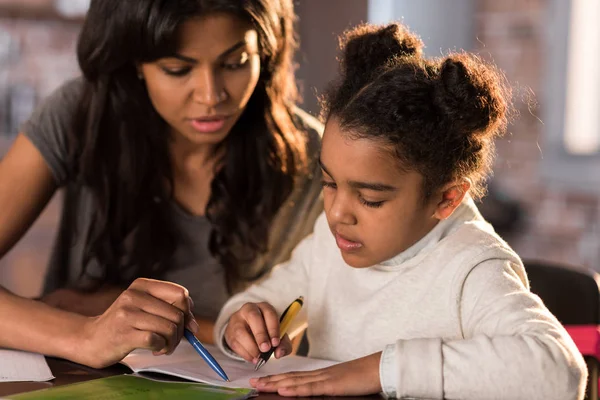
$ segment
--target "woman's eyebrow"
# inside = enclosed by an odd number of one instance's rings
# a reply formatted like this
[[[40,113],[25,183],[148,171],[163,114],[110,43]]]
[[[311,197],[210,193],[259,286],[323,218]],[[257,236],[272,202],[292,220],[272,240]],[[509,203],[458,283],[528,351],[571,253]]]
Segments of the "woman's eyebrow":
[[[219,55],[218,58],[223,58],[237,50],[245,45],[246,45],[246,41],[242,40],[229,48]],[[171,56],[172,57],[185,62],[195,64],[199,61],[198,60],[194,58],[182,55],[183,54],[176,53]]]

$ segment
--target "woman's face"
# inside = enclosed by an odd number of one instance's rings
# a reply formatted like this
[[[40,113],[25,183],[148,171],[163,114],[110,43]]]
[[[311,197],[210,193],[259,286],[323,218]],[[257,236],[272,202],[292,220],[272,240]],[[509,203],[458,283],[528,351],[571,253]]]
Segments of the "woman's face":
[[[140,65],[140,71],[146,84],[150,99],[156,110],[170,126],[175,140],[186,142],[192,145],[217,144],[226,137],[246,106],[258,82],[260,73],[260,61],[257,32],[250,23],[236,16],[218,13],[191,19],[180,26],[179,47],[175,55]]]

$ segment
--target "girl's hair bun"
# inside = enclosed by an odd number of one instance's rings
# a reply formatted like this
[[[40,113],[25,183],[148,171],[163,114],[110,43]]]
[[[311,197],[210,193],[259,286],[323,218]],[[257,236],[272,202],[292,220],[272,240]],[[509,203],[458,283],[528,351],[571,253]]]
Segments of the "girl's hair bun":
[[[345,32],[340,39],[340,46],[343,50],[341,65],[342,77],[354,83],[359,86],[363,83],[368,82],[373,74],[397,57],[421,57],[423,45],[419,37],[410,32],[406,27],[395,23],[384,26],[378,26],[363,24]]]
[[[435,93],[434,100],[442,115],[442,119],[453,125],[453,131],[459,134],[479,134],[494,133],[496,125],[506,123],[507,106],[507,87],[503,85],[504,79],[499,74],[495,68],[488,68],[486,64],[476,56],[465,54],[454,54],[442,60],[440,65],[438,78],[435,84]]]

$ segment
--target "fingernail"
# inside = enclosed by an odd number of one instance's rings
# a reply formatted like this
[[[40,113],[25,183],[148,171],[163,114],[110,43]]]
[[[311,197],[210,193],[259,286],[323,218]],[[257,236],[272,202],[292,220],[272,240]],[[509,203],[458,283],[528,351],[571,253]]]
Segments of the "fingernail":
[[[250,382],[252,383],[256,383],[254,382],[258,381],[258,378],[250,378]]]
[[[276,337],[275,337],[271,339],[271,342],[274,347],[275,347],[279,346],[280,342],[280,339]]]
[[[258,362],[258,358],[254,358],[252,361],[253,364],[257,364]]]
[[[192,331],[192,333],[197,334],[199,330],[199,326],[195,319],[191,318],[188,325],[189,325],[188,329]]]
[[[265,342],[260,345],[260,348],[263,353],[264,352],[269,351],[271,347],[270,347],[269,343]]]

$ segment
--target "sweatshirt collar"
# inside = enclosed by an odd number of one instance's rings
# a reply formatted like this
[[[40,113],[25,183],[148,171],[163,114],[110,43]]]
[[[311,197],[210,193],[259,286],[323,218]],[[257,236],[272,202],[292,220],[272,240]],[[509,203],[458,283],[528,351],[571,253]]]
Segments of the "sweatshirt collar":
[[[413,245],[404,251],[374,267],[387,270],[392,269],[397,269],[397,267],[404,267],[406,262],[416,257],[417,255],[426,254],[428,249],[432,248],[439,242],[466,222],[474,220],[483,220],[474,202],[470,196],[465,196],[463,201],[449,218],[441,221],[428,233]]]

